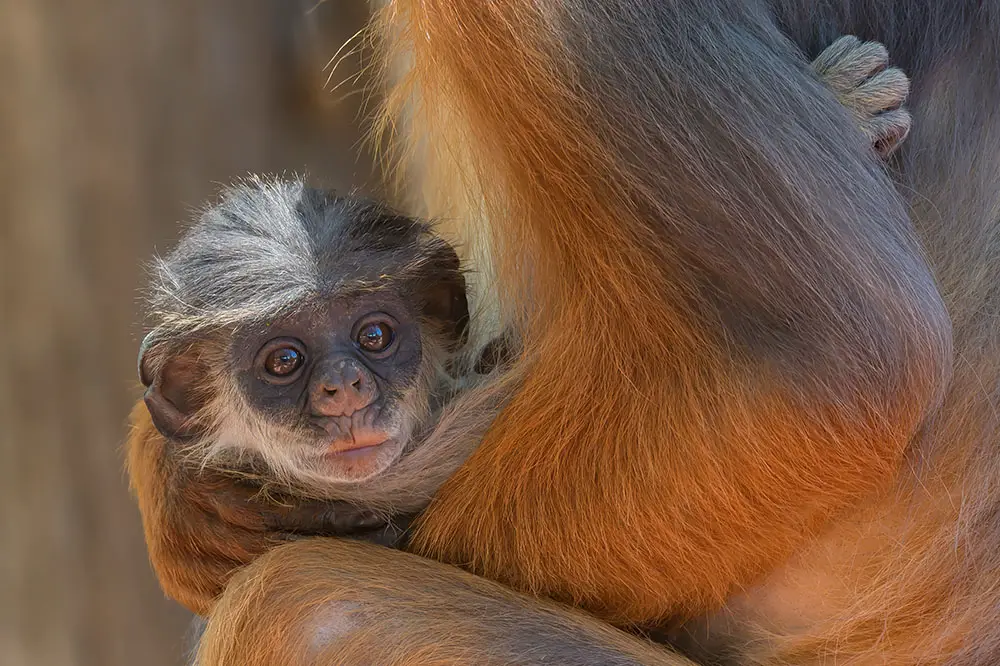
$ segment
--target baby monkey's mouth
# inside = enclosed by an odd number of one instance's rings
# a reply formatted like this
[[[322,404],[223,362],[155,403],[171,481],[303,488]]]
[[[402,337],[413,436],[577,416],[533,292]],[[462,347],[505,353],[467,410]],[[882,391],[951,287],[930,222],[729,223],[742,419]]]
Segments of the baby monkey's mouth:
[[[327,457],[375,448],[387,442],[391,437],[389,429],[378,423],[381,410],[365,409],[350,415],[322,418],[318,420],[318,431],[317,445],[323,449],[322,454]]]
[[[389,434],[382,430],[361,428],[363,429],[353,429],[348,433],[331,440],[325,455],[338,455],[353,452],[361,452],[382,445],[390,439]]]

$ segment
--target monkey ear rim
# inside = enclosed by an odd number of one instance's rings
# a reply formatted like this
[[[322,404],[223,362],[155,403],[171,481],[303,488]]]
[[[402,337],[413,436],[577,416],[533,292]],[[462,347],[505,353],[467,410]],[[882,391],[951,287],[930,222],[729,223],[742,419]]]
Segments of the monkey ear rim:
[[[465,276],[461,272],[461,263],[456,251],[449,243],[443,243],[434,253],[432,263],[432,276],[428,280],[428,284],[423,291],[425,313],[442,322],[449,324],[449,335],[459,347],[467,340],[470,323],[470,314]]]
[[[190,387],[194,382],[196,376],[191,373],[197,367],[186,354],[169,358],[163,366],[154,371],[150,366],[151,351],[155,342],[151,333],[145,337],[140,345],[137,362],[139,378],[145,389],[143,399],[154,426],[167,439],[182,441],[197,436],[198,429],[193,418],[198,410]]]
[[[151,332],[142,339],[139,347],[137,361],[137,371],[141,384],[147,389],[151,387],[154,380],[150,375],[150,371],[147,365],[148,353],[152,346],[153,340],[153,333]]]

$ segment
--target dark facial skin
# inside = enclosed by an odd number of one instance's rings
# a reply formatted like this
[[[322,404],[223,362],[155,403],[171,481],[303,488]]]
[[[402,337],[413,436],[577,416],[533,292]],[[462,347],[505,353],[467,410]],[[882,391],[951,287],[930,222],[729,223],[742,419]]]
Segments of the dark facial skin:
[[[236,380],[250,406],[265,418],[303,433],[312,450],[304,453],[318,459],[320,467],[339,480],[358,480],[380,471],[398,457],[405,445],[408,433],[401,431],[400,399],[417,383],[422,359],[421,334],[418,316],[400,296],[387,289],[347,298],[339,298],[315,304],[260,328],[244,330],[233,340],[233,361]]]

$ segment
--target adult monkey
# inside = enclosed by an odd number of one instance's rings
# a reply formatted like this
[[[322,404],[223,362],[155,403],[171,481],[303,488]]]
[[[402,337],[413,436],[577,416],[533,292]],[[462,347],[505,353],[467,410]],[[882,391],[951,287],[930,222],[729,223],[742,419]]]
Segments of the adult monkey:
[[[996,118],[999,13],[998,2],[653,2],[400,2],[393,6],[402,44],[411,44],[422,101],[417,116],[436,146],[432,193],[452,191],[459,210],[432,207],[432,212],[487,213],[497,276],[530,311],[510,313],[527,338],[528,382],[471,461],[446,487],[418,526],[413,545],[423,554],[460,564],[519,588],[577,603],[614,622],[654,625],[678,618],[702,618],[711,631],[699,648],[739,663],[993,663],[997,657],[996,467],[997,301],[990,270],[999,259],[993,238],[1000,209],[1000,119]],[[845,32],[883,42],[913,80],[914,130],[897,160],[898,193],[829,94],[804,73],[805,58]],[[313,543],[285,545],[246,570],[213,617],[209,647],[266,635],[274,646],[297,638],[315,599],[337,600],[330,581],[266,575],[267,571],[318,571]],[[419,611],[435,605],[433,588],[416,604],[396,606],[392,615],[364,614],[366,635],[384,635],[386,653],[367,652],[375,664],[433,649],[452,621]],[[331,544],[329,559],[374,605],[399,573],[383,568],[377,578]],[[485,625],[478,634],[458,633],[470,661],[494,654]],[[947,315],[906,213],[904,198],[949,306]],[[392,628],[417,626],[425,624],[406,646],[394,643]],[[327,604],[329,636],[351,624]]]

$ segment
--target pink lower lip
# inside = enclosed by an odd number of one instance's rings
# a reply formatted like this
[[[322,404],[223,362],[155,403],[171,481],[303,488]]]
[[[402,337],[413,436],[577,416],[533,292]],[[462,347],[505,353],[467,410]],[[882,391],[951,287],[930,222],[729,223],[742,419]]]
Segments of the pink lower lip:
[[[388,440],[384,440],[379,442],[371,444],[364,444],[356,446],[344,448],[334,448],[333,446],[329,447],[325,454],[327,456],[344,456],[348,457],[371,451],[383,445]]]

